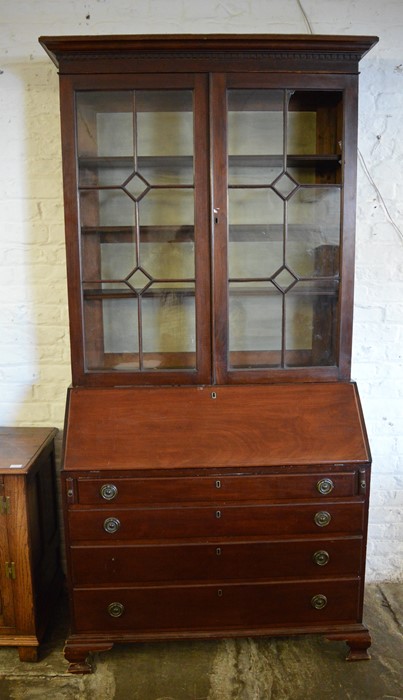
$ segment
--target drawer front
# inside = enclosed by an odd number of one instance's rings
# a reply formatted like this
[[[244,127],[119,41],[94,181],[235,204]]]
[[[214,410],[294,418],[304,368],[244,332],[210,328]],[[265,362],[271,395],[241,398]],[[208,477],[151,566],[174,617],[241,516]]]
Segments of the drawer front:
[[[359,579],[292,583],[233,584],[196,586],[129,588],[111,589],[75,589],[73,594],[75,632],[120,632],[124,630],[140,634],[164,632],[209,631],[240,630],[244,632],[278,626],[295,626],[299,625],[318,626],[325,624],[357,621],[359,613]]]
[[[240,537],[248,535],[278,536],[311,535],[334,533],[360,534],[363,527],[364,508],[361,501],[341,503],[327,502],[325,509],[321,503],[286,505],[227,506],[213,507],[136,509],[84,510],[71,510],[69,514],[70,537],[72,541],[98,541],[159,539],[194,539],[198,537]]]
[[[123,505],[164,503],[234,501],[269,501],[301,499],[326,498],[332,497],[341,498],[357,495],[357,472],[351,472],[300,474],[285,474],[250,476],[225,476],[153,478],[78,478],[76,484],[78,504],[86,505],[107,504],[111,502]]]
[[[72,546],[71,551],[73,585],[103,584],[108,585],[126,585],[145,583],[193,581],[258,580],[269,580],[288,577],[310,578],[348,576],[359,576],[363,538],[357,538],[333,540],[314,539],[302,541],[251,542],[210,544],[122,545],[93,547],[89,546]]]

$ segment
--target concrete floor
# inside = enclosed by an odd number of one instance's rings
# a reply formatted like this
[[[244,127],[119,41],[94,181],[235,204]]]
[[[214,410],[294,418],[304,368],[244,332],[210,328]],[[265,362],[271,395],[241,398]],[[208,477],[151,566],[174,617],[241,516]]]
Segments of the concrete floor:
[[[403,584],[369,585],[366,590],[365,619],[373,637],[372,660],[350,663],[344,661],[346,649],[345,643],[325,642],[321,637],[277,638],[161,643],[117,646],[108,652],[94,656],[94,674],[85,676],[75,676],[66,673],[67,665],[63,656],[63,644],[67,629],[67,614],[62,604],[57,621],[44,642],[39,663],[20,663],[16,649],[0,647],[0,700],[311,700],[403,700]]]

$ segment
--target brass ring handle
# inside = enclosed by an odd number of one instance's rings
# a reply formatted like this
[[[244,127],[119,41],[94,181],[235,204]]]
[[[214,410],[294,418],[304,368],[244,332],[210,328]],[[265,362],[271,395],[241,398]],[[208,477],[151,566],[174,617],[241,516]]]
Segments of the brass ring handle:
[[[106,518],[103,525],[104,529],[108,534],[112,534],[118,531],[121,525],[120,520],[114,517],[108,517],[110,518]]]
[[[113,602],[108,605],[107,611],[110,616],[116,618],[117,618],[123,615],[125,609],[123,604],[119,602]]]
[[[108,501],[112,500],[117,497],[118,491],[116,485],[112,484],[104,484],[100,489],[100,494],[102,498]]]
[[[316,485],[316,487],[319,493],[323,495],[326,495],[332,492],[334,488],[334,482],[329,478],[326,478],[319,480]]]
[[[319,527],[323,527],[328,526],[331,520],[331,516],[329,512],[325,511],[320,511],[315,514],[314,519],[315,524]]]
[[[321,610],[326,606],[328,601],[326,596],[322,594],[319,594],[312,597],[311,602],[312,607],[317,610]]]
[[[319,566],[324,566],[329,563],[330,557],[329,553],[325,550],[319,550],[314,553],[313,558],[314,563],[318,565]]]

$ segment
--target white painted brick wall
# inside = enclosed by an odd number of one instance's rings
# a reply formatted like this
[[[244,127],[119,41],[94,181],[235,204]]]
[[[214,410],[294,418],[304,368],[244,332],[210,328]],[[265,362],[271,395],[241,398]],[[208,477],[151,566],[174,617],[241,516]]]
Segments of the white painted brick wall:
[[[403,579],[403,119],[403,1],[395,0],[301,0],[307,20],[296,0],[67,0],[0,0],[0,195],[0,425],[54,425],[62,429],[66,388],[70,381],[61,173],[58,91],[57,72],[36,41],[38,36],[56,34],[240,32],[308,33],[340,34],[376,34],[381,42],[361,63],[359,146],[366,168],[359,162],[357,241],[356,296],[352,377],[358,381],[373,454],[373,478],[369,535],[368,580]]]

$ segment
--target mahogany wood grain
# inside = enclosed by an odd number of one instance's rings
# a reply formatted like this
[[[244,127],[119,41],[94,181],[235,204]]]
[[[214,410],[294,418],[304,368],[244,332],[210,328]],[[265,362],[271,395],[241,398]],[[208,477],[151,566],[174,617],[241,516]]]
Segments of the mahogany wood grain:
[[[268,34],[241,35],[215,34],[204,35],[182,35],[94,36],[80,37],[76,36],[40,37],[40,43],[58,68],[61,74],[71,72],[120,74],[133,71],[192,70],[261,70],[279,71],[279,61],[283,71],[334,72],[358,72],[358,62],[371,48],[378,41],[378,37],[352,36]]]
[[[9,475],[17,471],[15,467],[10,469],[10,465],[21,465],[18,469],[18,473],[26,473],[42,451],[48,446],[57,434],[57,430],[48,428],[10,427],[0,427],[0,474]]]
[[[60,548],[57,515],[55,472],[54,439],[57,433],[56,429],[40,428],[0,428],[0,469],[2,488],[1,498],[7,499],[7,507],[1,514],[0,556],[8,555],[0,563],[0,578],[3,613],[0,619],[0,645],[18,646],[21,661],[35,661],[38,657],[38,649],[53,609],[53,605],[60,592],[62,577],[59,552]],[[14,567],[12,577],[5,576],[6,561]],[[2,546],[3,536],[7,538],[7,550]]]
[[[173,469],[183,467],[235,467],[270,466],[286,464],[319,464],[368,462],[369,452],[356,386],[349,383],[327,384],[247,386],[134,388],[104,389],[77,388],[70,391],[66,431],[64,468],[68,470],[109,469]]]
[[[330,499],[358,495],[358,473],[355,468],[348,472],[329,473],[319,472],[300,474],[234,475],[198,476],[192,473],[184,477],[180,476],[135,478],[131,476],[106,475],[100,478],[79,475],[76,481],[77,505],[97,505],[110,508],[111,502],[102,497],[101,488],[107,484],[114,486],[117,492],[113,500],[114,506],[171,503],[229,502],[258,501],[272,502],[293,499],[301,500],[305,499],[320,498],[325,502]],[[323,495],[318,490],[318,485],[325,479],[330,479],[334,487],[329,494]]]
[[[340,580],[313,580],[308,582],[290,583],[219,584],[211,585],[104,589],[74,589],[75,632],[132,630],[138,632],[167,630],[214,629],[224,631],[231,628],[262,628],[266,626],[305,624],[308,632],[310,625],[340,622],[350,623],[358,620],[358,579],[344,579]],[[327,605],[321,610],[313,609],[311,599],[319,593],[327,598]],[[111,617],[107,608],[114,601],[124,606],[122,617]]]
[[[106,510],[84,509],[71,511],[69,515],[69,529],[71,541],[83,541],[96,540],[100,542],[133,540],[189,538],[207,537],[282,536],[297,534],[302,535],[314,535],[319,532],[327,535],[337,533],[360,534],[363,526],[363,500],[336,502],[302,504],[296,503],[289,505],[220,505],[205,507],[193,506],[189,507],[145,508],[122,509],[117,507]],[[329,512],[331,518],[330,523],[324,527],[317,526],[314,519],[316,514],[323,511]],[[107,518],[118,518],[120,525],[118,531],[112,534],[103,529]]]
[[[93,586],[95,580],[98,585],[130,585],[134,582],[143,583],[196,581],[203,582],[237,580],[251,581],[256,580],[272,580],[298,576],[317,579],[359,575],[361,562],[362,536],[334,539],[317,539],[265,541],[242,540],[237,542],[225,540],[206,543],[161,543],[144,545],[75,545],[71,546],[72,578],[74,586]],[[330,557],[328,563],[320,566],[314,561],[314,554],[319,551],[326,551]]]
[[[358,62],[377,41],[377,37],[298,35],[224,35],[43,37],[39,40],[60,71],[64,188],[73,382],[66,411],[63,487],[72,624],[64,653],[72,673],[90,673],[89,652],[108,650],[117,642],[316,632],[348,641],[351,659],[366,658],[370,639],[362,618],[371,457],[357,390],[350,378],[353,298],[358,82]],[[90,247],[79,244],[99,222],[95,219],[81,232],[76,190],[79,167],[91,168],[96,191],[98,162],[77,163],[75,92],[89,90],[113,93],[121,110],[120,90],[192,89],[195,109],[195,214],[197,331],[195,347],[197,370],[167,352],[160,370],[135,371],[137,358],[104,353],[101,314],[83,317],[82,271],[92,264]],[[268,91],[292,91],[290,111],[316,112],[316,153],[301,158],[289,153],[267,167],[308,168],[319,184],[341,191],[339,263],[327,265],[332,287],[338,286],[338,297],[331,314],[322,297],[328,319],[326,328],[316,319],[313,332],[326,335],[325,347],[310,348],[298,348],[290,354],[283,342],[281,369],[274,366],[272,354],[262,347],[229,354],[228,289],[228,239],[232,235],[227,222],[227,96],[228,90]],[[125,240],[130,231],[100,230],[95,247],[109,240]],[[284,245],[307,234],[306,226],[295,223],[285,233]],[[118,493],[113,502],[103,500],[98,491],[104,483],[117,485]],[[325,496],[317,492],[317,480],[331,477],[335,489]],[[104,531],[105,518],[119,518],[120,529],[112,535]],[[40,550],[40,529],[35,529],[28,545],[34,554]],[[312,559],[316,551],[328,551],[330,559],[322,568]],[[278,242],[283,240],[283,225],[262,232]],[[330,523],[320,528],[313,518],[322,511],[331,513]],[[120,602],[125,606],[121,617],[110,616],[107,606]],[[93,323],[96,342],[88,342],[86,365],[84,334]],[[254,237],[257,227],[237,230],[241,241]],[[312,597],[327,596],[323,610],[313,608]],[[31,495],[29,510],[39,514]],[[282,319],[282,337],[284,342],[286,317]],[[45,529],[51,531],[52,513]],[[125,371],[113,367],[122,361]],[[0,551],[6,547],[0,535]]]

